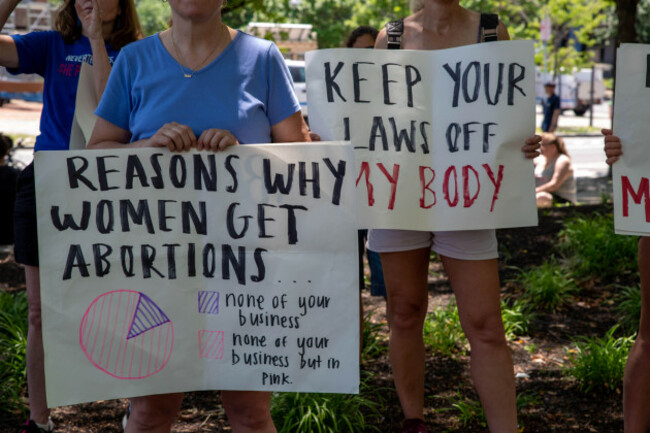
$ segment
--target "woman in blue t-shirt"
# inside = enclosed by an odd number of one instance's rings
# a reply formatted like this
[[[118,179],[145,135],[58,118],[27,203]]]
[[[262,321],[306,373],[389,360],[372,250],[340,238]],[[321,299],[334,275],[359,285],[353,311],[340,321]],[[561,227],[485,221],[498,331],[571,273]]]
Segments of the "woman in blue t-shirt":
[[[35,150],[68,150],[76,97],[78,77],[83,62],[93,65],[93,80],[97,98],[101,97],[113,63],[119,50],[125,45],[139,38],[141,34],[140,27],[132,0],[65,0],[58,14],[54,31],[44,31],[12,36],[0,35],[0,66],[7,67],[10,73],[35,73],[44,77],[43,104],[40,126],[40,134],[36,139]],[[53,431],[53,427],[46,404],[41,323],[40,289],[34,181],[34,168],[31,164],[20,174],[15,209],[15,260],[25,266],[26,285],[29,309],[29,327],[27,345],[27,373],[30,410],[30,419],[21,430],[28,433]],[[0,3],[0,30],[2,29],[19,0],[10,0]]]
[[[88,148],[165,147],[173,151],[187,151],[192,148],[208,151],[219,151],[236,144],[309,141],[309,135],[293,90],[291,76],[277,47],[272,43],[231,29],[222,22],[221,10],[224,0],[169,0],[173,24],[170,29],[132,44],[124,49],[115,64],[104,94],[96,113],[98,117]],[[254,432],[270,433],[276,431],[270,415],[270,392],[222,391],[222,401],[233,432]],[[129,433],[139,431],[168,432],[180,406],[183,393],[132,398],[125,431]]]

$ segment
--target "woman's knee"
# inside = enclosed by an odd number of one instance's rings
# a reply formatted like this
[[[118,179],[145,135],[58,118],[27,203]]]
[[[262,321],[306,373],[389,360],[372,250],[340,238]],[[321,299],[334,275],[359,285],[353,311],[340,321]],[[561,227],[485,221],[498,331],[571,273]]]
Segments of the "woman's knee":
[[[389,303],[388,310],[390,318],[390,322],[391,330],[406,331],[414,331],[421,330],[422,328],[427,309],[427,305],[426,302],[411,302],[399,299]]]
[[[502,346],[506,344],[505,334],[500,313],[498,314],[487,314],[482,316],[463,319],[461,317],[461,324],[468,340],[471,346],[477,344],[487,346]]]
[[[135,431],[145,431],[159,429],[162,427],[171,426],[176,418],[182,402],[183,393],[177,393],[175,394],[169,394],[150,396],[136,397],[131,399],[131,410],[127,425],[129,426],[129,430],[134,431],[130,429],[135,427]]]
[[[245,427],[251,430],[257,430],[262,431],[270,425],[272,425],[272,421],[270,413],[270,393],[264,392],[230,391],[222,391],[222,401],[231,426]]]

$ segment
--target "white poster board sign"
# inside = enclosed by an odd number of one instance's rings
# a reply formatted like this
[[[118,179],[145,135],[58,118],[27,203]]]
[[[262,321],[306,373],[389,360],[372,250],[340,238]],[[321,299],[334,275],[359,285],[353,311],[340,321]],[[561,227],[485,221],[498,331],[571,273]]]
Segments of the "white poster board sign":
[[[615,93],[614,132],[621,140],[623,148],[623,155],[613,168],[614,218],[615,232],[619,234],[638,235],[650,235],[650,148],[647,141],[650,136],[650,126],[647,111],[650,106],[650,45],[634,44],[622,44],[617,53],[617,73]]]
[[[310,126],[325,140],[351,140],[355,150],[357,191],[360,223],[362,227],[421,230],[452,230],[528,226],[537,224],[533,163],[525,158],[520,150],[526,139],[534,134],[535,110],[533,42],[529,41],[488,43],[437,51],[344,49],[317,50],[307,53],[306,68]]]
[[[262,390],[358,393],[359,376],[358,357],[359,340],[357,234],[350,146],[344,143],[245,145],[221,153],[195,152],[173,155],[165,149],[39,152],[35,155],[43,327],[48,406],[55,406],[112,398],[194,390]]]

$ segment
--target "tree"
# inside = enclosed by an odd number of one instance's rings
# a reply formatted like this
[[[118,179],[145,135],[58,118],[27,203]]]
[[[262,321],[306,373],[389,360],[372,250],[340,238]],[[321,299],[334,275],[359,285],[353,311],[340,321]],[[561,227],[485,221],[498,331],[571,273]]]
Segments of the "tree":
[[[159,0],[136,0],[136,8],[144,36],[148,36],[165,29],[168,27],[171,17],[171,11],[168,4],[164,3]]]
[[[549,58],[551,69],[557,72],[560,68],[571,69],[584,66],[590,62],[590,53],[587,49],[601,41],[596,36],[597,30],[604,23],[611,6],[608,0],[515,0],[511,1],[501,0],[496,1],[484,0],[460,0],[463,6],[473,10],[484,12],[497,13],[508,29],[512,39],[530,39],[539,40],[540,22],[545,16],[549,16],[552,22],[552,38],[549,42],[550,52]],[[538,64],[542,63],[542,54],[538,48],[536,58]]]

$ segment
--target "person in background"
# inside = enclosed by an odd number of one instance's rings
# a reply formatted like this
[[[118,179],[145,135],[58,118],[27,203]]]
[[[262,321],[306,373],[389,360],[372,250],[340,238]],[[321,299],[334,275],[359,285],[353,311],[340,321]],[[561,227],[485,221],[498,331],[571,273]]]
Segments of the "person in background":
[[[492,433],[517,433],[517,427],[514,370],[503,326],[500,307],[500,287],[497,258],[498,248],[495,230],[443,231],[434,232],[424,231],[370,229],[368,248],[380,252],[388,296],[387,311],[390,325],[389,354],[396,388],[405,418],[402,427],[402,433],[425,433],[424,407],[425,351],[423,340],[423,327],[428,305],[428,271],[431,249],[439,254],[454,293],[462,326],[471,348],[471,373],[483,407],[489,428]],[[383,28],[377,39],[375,48],[393,48],[428,50],[450,48],[479,43],[489,40],[508,40],[509,36],[505,26],[493,15],[483,15],[463,8],[458,0],[411,0],[412,15],[403,19],[402,23],[389,23],[391,34]],[[531,136],[522,148],[522,160],[536,157],[541,137]]]
[[[378,253],[365,248],[368,230],[364,229],[359,231],[359,272],[360,290],[363,290],[365,286],[364,279],[364,272],[363,255],[365,251],[370,271],[370,291],[373,296],[381,296],[386,298],[386,292],[380,258]],[[360,26],[352,31],[346,39],[345,46],[349,48],[374,48],[375,41],[379,31],[373,27],[369,26]],[[363,307],[360,301],[361,320],[363,324]]]
[[[122,47],[140,37],[141,31],[133,0],[65,0],[59,10],[53,31],[39,31],[21,35],[0,35],[0,66],[6,67],[10,73],[35,73],[44,77],[43,104],[40,126],[40,135],[36,138],[35,151],[48,150],[68,150],[76,97],[78,77],[82,61],[92,65],[96,97],[100,98],[109,75],[112,63]],[[53,428],[46,402],[43,346],[42,341],[39,265],[36,219],[34,167],[31,163],[19,176],[15,208],[15,257],[17,262],[24,265],[29,312],[27,346],[27,377],[30,412],[30,418],[20,431],[30,433],[51,432]],[[0,0],[0,30],[2,29],[19,0]]]
[[[549,132],[553,133],[557,128],[559,117],[561,110],[559,97],[555,93],[555,88],[556,86],[554,82],[548,82],[543,86],[547,95],[547,98],[543,100],[543,119],[541,127],[543,132]]]
[[[16,184],[18,176],[20,172],[19,170],[6,164],[6,158],[10,150],[13,146],[13,140],[9,137],[0,133],[0,246],[5,245],[11,245],[14,243],[13,222],[14,204],[16,195]]]
[[[541,154],[535,161],[536,200],[538,207],[549,207],[556,203],[562,204],[566,203],[575,204],[576,202],[577,186],[573,168],[570,157],[567,153],[563,138],[559,137],[552,133],[542,133]]]
[[[374,48],[375,42],[379,31],[373,27],[369,26],[360,26],[351,32],[346,40],[345,46],[349,48]]]
[[[122,51],[113,69],[103,97],[96,112],[98,118],[88,145],[91,149],[112,148],[162,147],[174,152],[186,152],[193,148],[200,151],[217,152],[238,144],[281,142],[309,142],[309,134],[293,89],[291,76],[279,50],[273,43],[229,28],[222,20],[221,13],[225,0],[169,0],[173,24],[169,29],[134,43]],[[222,391],[222,401],[233,433],[272,433],[276,431],[270,413],[271,392]],[[132,397],[125,432],[169,432],[183,399],[182,393]]]
[[[638,333],[634,343],[629,353],[624,373],[623,390],[624,433],[646,433],[650,428],[650,368],[650,236],[640,236],[638,246],[638,262],[641,292],[641,312]],[[618,136],[613,135],[613,130],[603,128],[602,132],[605,137],[605,151],[608,165],[612,165],[617,162],[623,153],[623,144]]]

